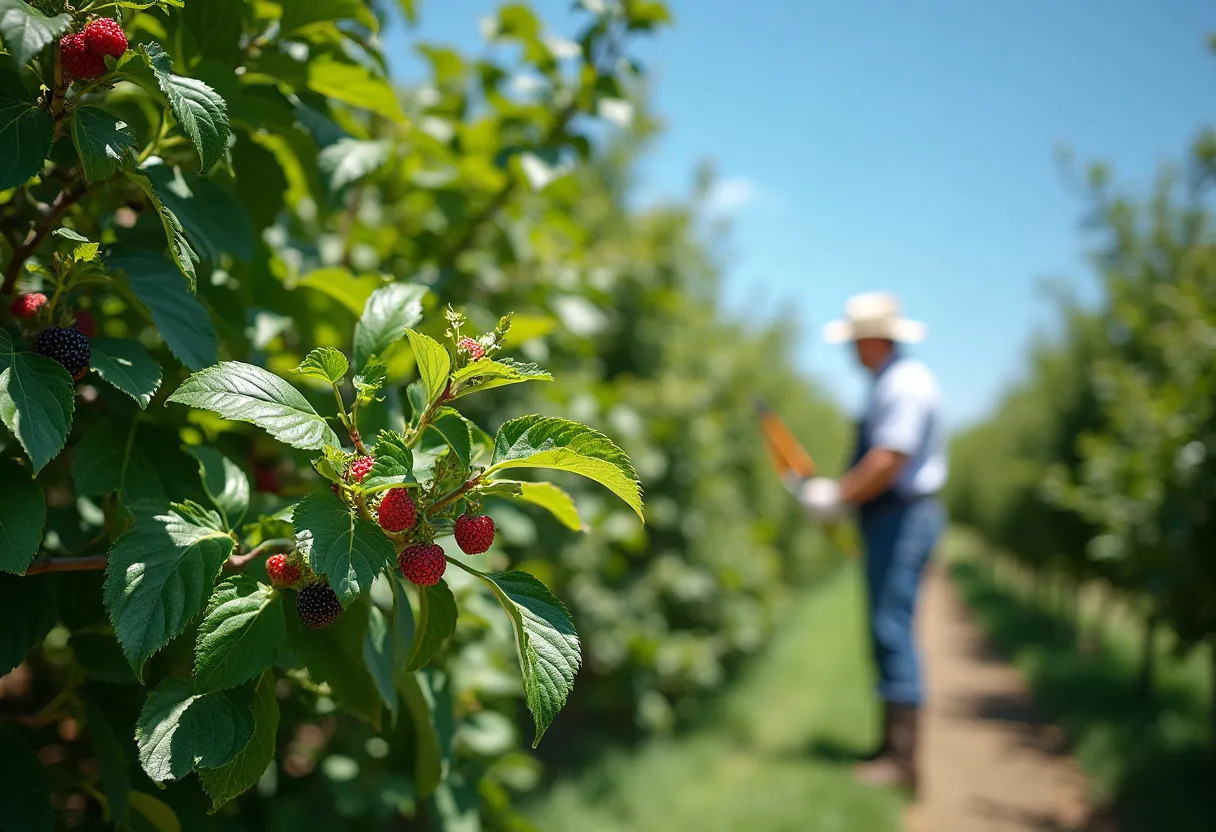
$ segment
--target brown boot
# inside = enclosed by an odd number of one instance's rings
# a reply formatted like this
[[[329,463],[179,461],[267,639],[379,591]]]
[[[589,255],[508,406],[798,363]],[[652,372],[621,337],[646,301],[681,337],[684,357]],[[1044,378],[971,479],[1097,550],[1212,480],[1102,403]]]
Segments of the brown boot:
[[[918,740],[919,709],[914,705],[888,704],[889,732],[889,750],[871,761],[859,764],[853,769],[856,779],[868,785],[897,786],[908,789],[915,798],[917,786],[917,773],[916,756]]]
[[[882,713],[881,717],[882,721],[881,734],[879,744],[870,752],[859,758],[861,762],[870,762],[883,757],[890,753],[891,747],[891,738],[892,720],[891,715],[892,707],[891,703],[883,702]]]

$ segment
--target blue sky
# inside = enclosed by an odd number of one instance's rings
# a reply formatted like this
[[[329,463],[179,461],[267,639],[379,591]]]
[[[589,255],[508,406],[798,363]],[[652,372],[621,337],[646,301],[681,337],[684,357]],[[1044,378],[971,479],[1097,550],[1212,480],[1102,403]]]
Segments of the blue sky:
[[[951,427],[978,418],[1019,374],[1034,333],[1053,319],[1039,286],[1043,278],[1066,277],[1084,296],[1093,293],[1078,222],[1084,203],[1060,173],[1054,150],[1066,144],[1080,162],[1107,161],[1124,185],[1146,187],[1160,163],[1179,159],[1200,126],[1216,119],[1216,58],[1206,50],[1207,35],[1216,31],[1216,3],[1206,0],[833,0],[673,1],[676,24],[638,49],[655,80],[653,107],[665,123],[665,132],[643,163],[639,198],[644,201],[686,196],[697,162],[712,160],[719,177],[713,208],[734,221],[726,247],[724,302],[731,314],[751,318],[794,309],[803,328],[797,359],[850,407],[857,408],[864,385],[845,350],[820,343],[819,327],[838,314],[848,294],[871,289],[895,290],[910,315],[930,323],[930,340],[915,349],[940,375]],[[472,49],[479,40],[477,19],[495,6],[483,0],[422,0],[419,36]],[[570,0],[546,0],[533,4],[559,34],[571,32]],[[418,71],[418,63],[401,59],[408,42],[399,27],[391,28],[386,44],[405,80]]]

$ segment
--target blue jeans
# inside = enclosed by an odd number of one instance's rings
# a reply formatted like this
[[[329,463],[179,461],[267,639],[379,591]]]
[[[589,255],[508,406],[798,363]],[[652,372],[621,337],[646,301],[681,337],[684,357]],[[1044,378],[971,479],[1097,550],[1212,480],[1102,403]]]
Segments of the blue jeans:
[[[907,502],[884,500],[861,509],[860,527],[866,550],[865,561],[872,648],[879,679],[878,694],[885,702],[920,705],[924,695],[919,659],[915,643],[914,617],[917,595],[924,568],[931,555],[944,523],[944,513],[939,502],[932,498],[922,498]]]

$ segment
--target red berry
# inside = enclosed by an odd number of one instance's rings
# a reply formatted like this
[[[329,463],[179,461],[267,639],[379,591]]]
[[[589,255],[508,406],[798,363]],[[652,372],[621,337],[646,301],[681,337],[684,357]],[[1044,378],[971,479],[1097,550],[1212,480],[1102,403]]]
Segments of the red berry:
[[[442,547],[434,543],[421,543],[408,546],[400,553],[398,561],[403,575],[414,584],[422,586],[432,586],[442,578],[446,568],[446,561]]]
[[[115,20],[108,18],[100,18],[90,22],[83,31],[84,40],[90,50],[100,56],[109,56],[117,58],[123,55],[128,49],[128,41],[119,23]]]
[[[16,296],[12,302],[10,309],[11,313],[16,317],[21,318],[29,318],[33,317],[38,309],[42,306],[47,303],[47,297],[41,293],[27,293]]]
[[[494,539],[495,533],[495,525],[491,517],[484,515],[474,515],[462,514],[454,523],[454,533],[455,539],[461,550],[467,554],[480,554],[488,550]]]
[[[469,337],[465,337],[460,339],[457,345],[459,349],[468,352],[472,361],[479,360],[485,356],[485,350],[479,342]]]
[[[301,570],[299,565],[289,562],[287,554],[276,554],[269,557],[266,562],[266,571],[272,585],[279,588],[291,587],[301,578]]]
[[[386,493],[380,504],[378,512],[379,523],[384,530],[391,531],[404,531],[414,524],[416,513],[415,505],[405,488],[393,488]]]
[[[77,33],[63,36],[60,41],[61,58],[63,67],[71,77],[82,79],[94,78],[105,73],[106,67],[103,57],[90,49],[83,34]]]
[[[354,460],[350,466],[350,474],[356,482],[361,482],[374,465],[374,458],[370,456],[364,456]]]
[[[325,583],[314,583],[304,587],[298,592],[296,606],[298,616],[301,622],[313,629],[321,629],[333,623],[344,610],[334,590]]]
[[[94,319],[90,313],[82,310],[76,313],[75,318],[75,326],[90,339],[96,336],[96,324]]]

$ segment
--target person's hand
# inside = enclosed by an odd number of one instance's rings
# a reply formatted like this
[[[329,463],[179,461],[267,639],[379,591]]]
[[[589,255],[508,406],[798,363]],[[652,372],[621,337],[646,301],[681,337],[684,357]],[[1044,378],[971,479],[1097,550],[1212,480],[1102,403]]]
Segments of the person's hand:
[[[819,521],[830,524],[841,520],[847,512],[847,507],[840,497],[840,487],[836,480],[825,477],[814,477],[805,481],[798,490],[797,496],[799,500],[812,516]]]

